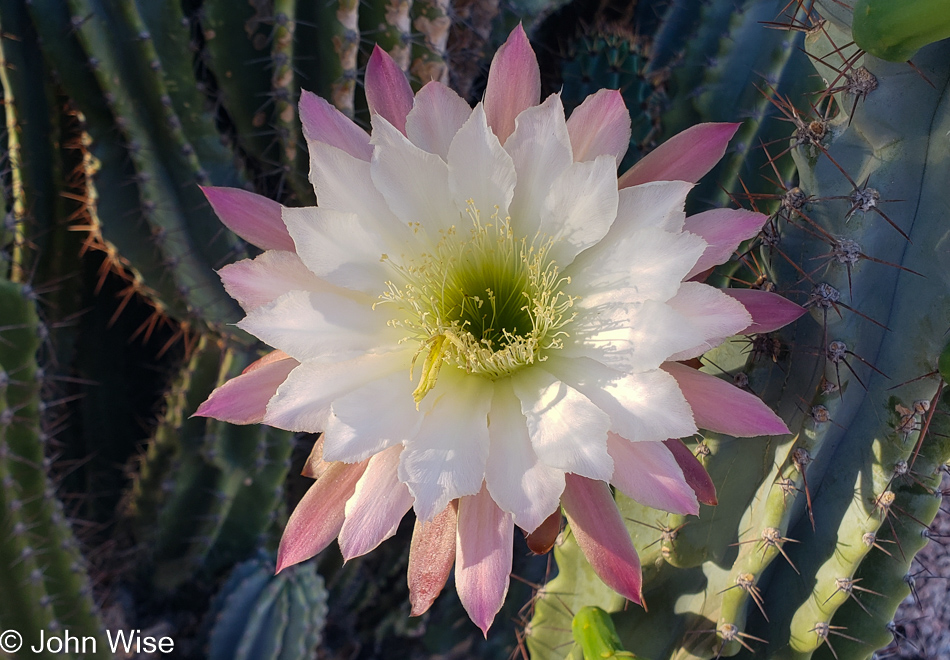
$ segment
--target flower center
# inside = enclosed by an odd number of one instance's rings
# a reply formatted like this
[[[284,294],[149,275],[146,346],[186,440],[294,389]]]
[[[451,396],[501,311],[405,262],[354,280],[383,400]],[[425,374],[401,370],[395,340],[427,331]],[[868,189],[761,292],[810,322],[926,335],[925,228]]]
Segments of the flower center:
[[[485,224],[472,201],[466,212],[471,225],[470,231],[460,231],[455,227],[442,231],[433,251],[399,265],[384,256],[398,276],[386,283],[388,291],[381,295],[381,302],[394,304],[402,314],[390,321],[390,325],[408,330],[406,340],[420,342],[414,363],[420,355],[425,355],[419,384],[413,396],[418,403],[433,388],[443,363],[450,363],[468,373],[494,380],[507,376],[528,365],[545,359],[544,352],[562,345],[563,329],[574,317],[569,311],[575,299],[559,290],[569,279],[560,276],[557,266],[549,256],[552,239],[540,236],[531,241],[514,235],[509,218],[499,218],[497,210]]]

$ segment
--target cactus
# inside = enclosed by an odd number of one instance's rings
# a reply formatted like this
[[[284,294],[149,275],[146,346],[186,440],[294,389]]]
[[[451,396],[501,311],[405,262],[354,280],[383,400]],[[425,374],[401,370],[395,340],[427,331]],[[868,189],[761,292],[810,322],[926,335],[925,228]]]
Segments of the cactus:
[[[366,106],[357,83],[362,47],[379,33],[374,20],[390,21],[388,1],[328,6],[290,0],[234,5],[228,2],[153,3],[134,0],[4,0],[0,5],[4,67],[0,68],[5,110],[3,189],[6,218],[0,234],[3,273],[23,284],[10,292],[42,314],[46,361],[49,431],[62,445],[34,447],[34,472],[5,461],[4,501],[20,502],[22,486],[46,471],[66,474],[63,486],[87,521],[85,542],[102,549],[88,570],[66,538],[70,528],[59,513],[45,536],[63,548],[43,551],[55,560],[24,559],[8,576],[14,620],[34,630],[67,622],[78,632],[99,633],[87,569],[106,595],[117,587],[143,594],[157,587],[163,598],[144,598],[119,618],[135,625],[138,612],[150,620],[166,615],[184,592],[197,593],[187,606],[200,607],[213,579],[261,548],[272,549],[286,512],[285,483],[294,437],[268,428],[240,428],[190,416],[215,385],[235,375],[260,355],[252,339],[232,325],[239,313],[212,271],[254,253],[240,239],[221,227],[196,184],[249,188],[289,204],[314,203],[307,177],[309,160],[296,111],[301,87],[322,93],[351,113]],[[389,51],[403,48],[414,85],[447,74],[447,37],[455,17],[448,2],[404,4]],[[320,612],[319,604],[283,587],[275,603]],[[31,530],[25,539],[13,533],[4,553],[29,552],[36,540]],[[51,487],[34,496],[34,507],[54,505]],[[77,569],[72,582],[59,579],[66,564]],[[388,633],[410,639],[415,629],[402,626]],[[455,23],[455,33],[464,35],[473,27]],[[300,635],[294,616],[286,634]],[[43,518],[34,510],[23,521]]]
[[[239,374],[253,360],[253,353],[229,345],[223,340],[202,335],[194,348],[192,355],[166,396],[165,409],[132,491],[129,512],[138,539],[152,550],[154,566],[153,584],[167,591],[179,586],[202,568],[213,573],[241,558],[260,545],[267,546],[267,533],[280,515],[280,506],[292,443],[292,434],[261,426],[233,426],[192,415],[200,402],[225,380]]]
[[[21,632],[25,644],[31,647],[38,644],[41,629],[49,634],[67,630],[78,637],[92,639],[86,657],[107,657],[102,624],[94,604],[86,567],[55,489],[45,471],[44,441],[49,431],[49,421],[42,418],[47,407],[41,397],[42,373],[37,363],[37,353],[41,350],[40,321],[26,285],[4,279],[0,283],[0,305],[4,319],[0,328],[0,499],[5,512],[3,523],[5,541],[0,546],[4,600],[0,610],[0,626]],[[42,656],[54,657],[55,648]]]
[[[854,6],[853,35],[856,46],[873,55],[889,61],[908,61],[922,46],[950,37],[950,17],[946,5],[936,0],[920,0],[904,3],[897,12],[893,5],[875,0],[859,0]]]
[[[297,2],[293,1],[0,0],[0,72],[5,114],[3,185],[4,219],[0,231],[0,496],[4,504],[2,627],[101,636],[102,624],[94,604],[117,588],[137,594],[133,616],[163,618],[190,593],[199,610],[219,576],[272,542],[286,511],[284,484],[294,440],[290,434],[189,417],[209,391],[260,356],[252,339],[231,325],[240,315],[212,271],[255,251],[221,228],[196,184],[245,187],[289,205],[313,204],[308,157],[296,109],[301,89],[316,91],[351,116],[366,120],[359,73],[373,41],[394,55],[416,89],[429,79],[449,80],[465,98],[476,99],[487,56],[511,22],[523,19],[548,59],[544,82],[572,107],[596,86],[621,86],[634,116],[634,132],[626,166],[665,138],[698,121],[745,120],[730,154],[693,195],[694,208],[733,200],[773,214],[762,237],[709,277],[719,285],[773,287],[811,308],[811,317],[779,333],[726,344],[705,357],[703,369],[764,395],[796,431],[791,437],[740,439],[711,435],[689,442],[719,487],[719,505],[689,519],[663,514],[616,496],[642,559],[648,613],[629,607],[594,577],[567,527],[553,552],[559,573],[518,613],[527,586],[513,584],[505,619],[533,616],[525,635],[533,658],[582,657],[585,647],[645,658],[782,657],[864,658],[889,642],[893,610],[915,583],[913,562],[937,508],[937,469],[948,460],[945,378],[948,289],[940,219],[947,213],[947,43],[925,45],[946,35],[946,20],[925,0],[897,18],[876,0],[856,2],[852,45],[851,12],[832,0],[811,5],[777,0],[639,2],[453,0]],[[446,653],[457,644],[488,657],[503,657],[516,642],[496,628],[489,643],[462,636],[452,626],[465,615],[455,597],[443,597],[426,619],[406,623],[397,581],[408,537],[400,533],[374,559],[319,563],[333,583],[329,614],[312,566],[271,579],[264,558],[241,564],[211,608],[209,650],[213,657],[300,655],[314,646],[322,617],[341,635],[413,653]],[[86,563],[56,495],[56,486],[76,499],[87,541],[107,555]],[[516,573],[540,581],[545,560],[517,560]],[[113,568],[113,546],[137,558],[133,569]],[[570,631],[578,617],[594,624],[593,632]],[[609,611],[619,642],[599,612]],[[162,599],[138,597],[158,586]],[[324,646],[342,655],[338,640]]]
[[[327,614],[327,591],[312,562],[292,567],[274,576],[274,560],[266,556],[261,556],[236,565],[229,578],[215,598],[208,615],[210,627],[207,658],[214,660],[253,658],[283,660],[310,656],[319,642]]]
[[[805,37],[806,49],[828,90],[811,111],[792,110],[783,95],[774,99],[797,124],[791,148],[805,205],[780,195],[771,226],[778,230],[726,275],[735,282],[765,280],[812,308],[812,316],[777,336],[752,338],[751,345],[726,345],[705,355],[705,372],[727,375],[773,402],[793,430],[792,437],[748,440],[707,435],[699,447],[720,493],[717,509],[703,508],[698,521],[624,508],[638,548],[654,543],[644,563],[660,567],[645,573],[644,598],[651,609],[619,611],[619,603],[559,594],[589,594],[592,576],[570,570],[545,587],[528,639],[533,658],[565,657],[572,648],[566,629],[582,603],[609,608],[626,649],[648,658],[706,658],[730,656],[866,658],[892,640],[889,623],[913,580],[911,565],[940,502],[934,493],[950,448],[943,435],[937,366],[948,321],[946,266],[928,249],[945,238],[938,219],[947,205],[946,192],[930,183],[946,178],[946,92],[948,43],[934,44],[914,56],[921,77],[905,64],[890,64],[848,48],[850,15],[840,7],[821,2],[817,14],[798,15],[796,22],[814,26]],[[569,536],[555,553],[560,565],[574,551]],[[821,133],[810,137],[808,121],[818,121]],[[727,168],[719,180],[733,181]]]

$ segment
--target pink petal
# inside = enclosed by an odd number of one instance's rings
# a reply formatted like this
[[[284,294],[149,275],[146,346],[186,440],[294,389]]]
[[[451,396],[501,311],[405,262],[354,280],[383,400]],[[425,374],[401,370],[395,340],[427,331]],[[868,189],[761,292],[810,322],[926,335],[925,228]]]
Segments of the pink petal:
[[[728,261],[743,240],[747,240],[757,235],[767,220],[767,216],[742,209],[730,209],[722,208],[704,212],[686,218],[684,230],[700,236],[707,242],[708,246],[685,278],[689,279],[712,267]]]
[[[458,501],[452,501],[428,523],[416,520],[411,543],[407,574],[410,593],[411,612],[409,616],[419,616],[426,612],[444,587],[456,558],[456,546],[458,511]]]
[[[529,107],[540,104],[540,74],[537,58],[520,23],[510,34],[507,40],[496,53],[491,64],[486,88],[484,105],[489,125],[499,140],[503,144],[514,130],[516,116]]]
[[[704,123],[692,127],[672,137],[638,162],[619,179],[618,186],[623,188],[652,181],[667,180],[679,180],[696,183],[722,158],[728,144],[740,125],[731,123]]]
[[[484,485],[478,494],[461,498],[459,504],[455,578],[458,594],[463,606],[473,621],[487,637],[487,631],[503,603],[508,589],[512,564],[513,540],[513,518],[499,508]]]
[[[606,585],[629,600],[640,604],[642,583],[639,559],[629,534],[606,483],[567,473],[565,490],[561,499],[564,511],[578,544],[594,571]]]
[[[753,323],[742,331],[741,334],[767,333],[781,328],[804,315],[807,310],[780,295],[765,291],[753,289],[723,289],[722,292],[736,299],[745,307],[752,317]]]
[[[627,496],[650,507],[678,514],[698,514],[699,506],[695,493],[686,481],[682,470],[668,448],[661,442],[632,442],[614,433],[608,433],[608,452],[614,460],[615,468],[611,483]]]
[[[689,449],[681,439],[669,439],[664,442],[681,468],[686,481],[694,491],[700,504],[714,505],[718,503],[715,486],[704,466]]]
[[[402,445],[396,445],[369,458],[368,466],[357,484],[354,494],[346,503],[345,520],[339,534],[339,543],[345,561],[366,554],[378,546],[381,542],[395,534],[400,522],[412,505],[413,499],[407,487],[398,480],[397,469]]]
[[[321,551],[339,534],[344,522],[344,509],[347,501],[353,494],[357,483],[366,468],[368,461],[355,464],[334,463],[329,466],[320,478],[310,487],[289,518],[279,545],[277,563],[277,573],[287,567],[309,559]]]
[[[244,240],[264,250],[275,250],[295,251],[295,245],[282,220],[282,208],[280,204],[265,197],[241,189],[220,187],[200,187],[223,224]]]
[[[240,375],[226,382],[214,390],[206,401],[200,405],[194,415],[200,417],[209,417],[235,424],[253,424],[262,422],[268,401],[275,395],[279,386],[284,382],[291,371],[299,365],[298,361],[291,358],[281,351],[274,351],[251,365]]]
[[[299,105],[300,118],[304,135],[307,140],[325,143],[340,149],[361,160],[370,161],[372,154],[372,148],[369,142],[370,135],[348,118],[334,106],[321,97],[306,90],[301,90]]]
[[[371,112],[380,115],[405,135],[406,119],[413,105],[413,94],[405,74],[394,61],[390,55],[376,45],[367,65],[365,79],[365,90],[367,103]]]
[[[602,89],[586,98],[583,103],[574,110],[567,122],[567,127],[576,162],[596,159],[599,155],[613,155],[616,159],[618,166],[628,148],[631,135],[631,118],[619,91]]]
[[[660,367],[675,378],[692,409],[697,427],[738,437],[749,437],[769,435],[782,435],[791,433],[785,423],[755,395],[740,389],[722,379],[675,362],[666,362]]]

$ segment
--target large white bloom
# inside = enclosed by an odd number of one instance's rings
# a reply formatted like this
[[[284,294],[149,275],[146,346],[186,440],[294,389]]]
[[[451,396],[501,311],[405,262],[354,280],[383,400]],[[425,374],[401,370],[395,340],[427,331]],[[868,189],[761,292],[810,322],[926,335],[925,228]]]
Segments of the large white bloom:
[[[393,533],[410,507],[418,519],[409,574],[415,614],[425,610],[443,585],[454,560],[459,593],[474,621],[486,631],[507,590],[513,526],[548,536],[557,530],[561,503],[581,545],[605,582],[630,599],[639,600],[640,578],[636,555],[609,494],[608,483],[647,505],[681,513],[697,513],[699,497],[714,500],[711,484],[679,440],[701,426],[746,435],[788,432],[783,423],[753,396],[675,362],[698,356],[732,334],[776,328],[800,313],[797,307],[773,295],[754,292],[732,296],[690,278],[729,257],[740,241],[758,232],[766,217],[742,211],[716,211],[686,219],[683,208],[692,183],[720,158],[735,126],[707,125],[679,136],[618,180],[617,166],[629,140],[629,118],[617,92],[595,93],[567,120],[557,94],[539,104],[538,63],[519,27],[493,61],[485,100],[472,109],[449,88],[430,82],[414,98],[404,77],[378,48],[367,71],[366,92],[373,113],[371,137],[315,96],[305,94],[301,107],[318,207],[289,209],[241,191],[209,189],[205,192],[226,224],[266,251],[260,257],[223,268],[224,285],[248,313],[239,326],[278,350],[215,392],[198,413],[240,423],[259,422],[290,430],[324,433],[309,474],[320,477],[291,517],[279,554],[282,567],[310,557],[338,536],[345,557],[363,555]]]

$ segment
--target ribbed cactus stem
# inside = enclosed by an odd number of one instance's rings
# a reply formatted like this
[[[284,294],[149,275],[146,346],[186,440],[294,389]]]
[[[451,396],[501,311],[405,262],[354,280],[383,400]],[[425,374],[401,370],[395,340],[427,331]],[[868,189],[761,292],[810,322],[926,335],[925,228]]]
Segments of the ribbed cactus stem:
[[[447,59],[447,48],[449,33],[452,24],[450,0],[413,0],[411,9],[412,29],[418,35],[411,48],[411,64],[408,71],[416,89],[433,79],[447,85],[449,70]]]
[[[0,335],[0,464],[0,494],[6,514],[7,535],[1,547],[4,563],[0,568],[5,584],[5,597],[0,608],[0,623],[17,628],[27,640],[38,641],[39,631],[53,632],[70,629],[75,635],[97,637],[96,652],[86,657],[105,658],[109,656],[83,558],[46,472],[41,415],[45,407],[40,396],[42,373],[35,359],[41,345],[40,324],[33,300],[26,285],[0,280],[0,308],[4,312]]]
[[[412,28],[410,16],[413,0],[391,0],[383,1],[377,0],[365,4],[359,18],[361,30],[367,39],[375,43],[389,54],[402,71],[408,73],[412,58],[411,48],[412,44],[411,32]]]

